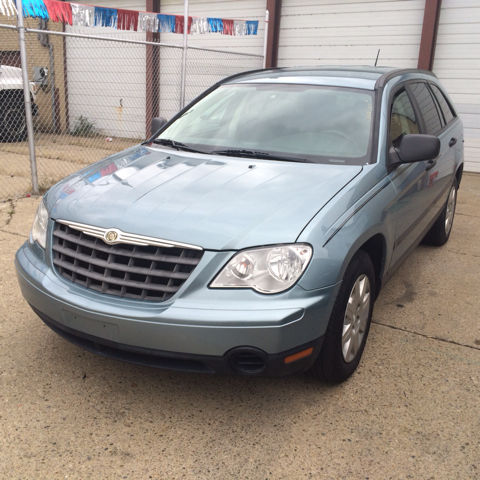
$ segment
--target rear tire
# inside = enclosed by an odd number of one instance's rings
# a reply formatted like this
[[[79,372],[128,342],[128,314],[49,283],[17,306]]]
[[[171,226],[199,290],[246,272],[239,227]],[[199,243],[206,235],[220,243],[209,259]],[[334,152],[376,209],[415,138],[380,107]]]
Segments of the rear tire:
[[[324,381],[334,384],[343,382],[353,374],[359,364],[369,332],[371,321],[375,296],[375,276],[373,264],[368,254],[361,249],[355,254],[347,268],[338,294],[335,302],[319,356],[311,369],[312,375]]]
[[[3,103],[0,107],[0,138],[5,142],[19,142],[24,141],[27,137],[27,129],[24,104],[20,102],[13,101]]]
[[[451,188],[446,202],[441,214],[426,235],[422,241],[422,243],[432,246],[442,246],[448,241],[451,231],[453,223],[455,212],[458,186],[456,180],[455,180]]]

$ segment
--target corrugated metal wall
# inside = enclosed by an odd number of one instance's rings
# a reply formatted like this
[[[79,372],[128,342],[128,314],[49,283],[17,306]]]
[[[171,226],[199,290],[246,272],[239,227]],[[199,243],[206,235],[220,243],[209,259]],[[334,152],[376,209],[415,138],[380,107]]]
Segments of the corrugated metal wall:
[[[480,0],[443,0],[439,25],[435,58],[433,69],[450,95],[464,124],[465,138],[465,170],[476,172],[480,172]]]
[[[280,30],[278,64],[282,66],[341,64],[373,65],[379,48],[381,49],[378,64],[406,68],[416,68],[418,57],[424,10],[425,0],[344,0],[340,2],[333,0],[283,0]]]

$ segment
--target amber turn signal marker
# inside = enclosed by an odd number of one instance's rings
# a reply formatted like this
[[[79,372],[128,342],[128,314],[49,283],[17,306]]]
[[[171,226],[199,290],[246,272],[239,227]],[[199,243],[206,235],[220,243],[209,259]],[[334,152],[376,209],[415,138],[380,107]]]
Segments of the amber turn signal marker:
[[[291,363],[298,360],[306,357],[312,354],[313,350],[313,347],[310,347],[310,348],[289,356],[284,359],[284,363],[286,364]]]

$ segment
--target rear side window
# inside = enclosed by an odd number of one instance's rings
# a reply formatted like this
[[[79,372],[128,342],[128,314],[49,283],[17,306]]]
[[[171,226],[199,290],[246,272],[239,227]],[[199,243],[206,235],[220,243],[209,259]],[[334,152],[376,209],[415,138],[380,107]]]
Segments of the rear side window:
[[[450,107],[443,94],[440,90],[436,85],[430,84],[430,88],[431,87],[436,98],[440,106],[447,124],[451,122],[455,118],[450,108]]]
[[[392,105],[390,123],[390,140],[394,143],[404,135],[413,134],[418,134],[419,130],[417,121],[411,102],[404,88],[395,94]]]
[[[435,135],[439,133],[442,128],[442,121],[441,119],[433,98],[426,84],[425,82],[410,84],[410,87],[419,105],[423,116],[428,134]]]

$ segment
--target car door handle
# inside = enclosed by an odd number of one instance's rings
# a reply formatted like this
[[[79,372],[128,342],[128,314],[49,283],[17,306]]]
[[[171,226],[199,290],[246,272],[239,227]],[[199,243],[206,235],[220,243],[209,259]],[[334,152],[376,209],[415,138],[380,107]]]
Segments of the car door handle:
[[[431,169],[436,165],[437,161],[435,160],[430,160],[429,162],[428,160],[426,167],[426,171],[430,170]]]
[[[455,145],[457,142],[457,138],[453,137],[452,137],[449,142],[449,146],[451,147]]]

